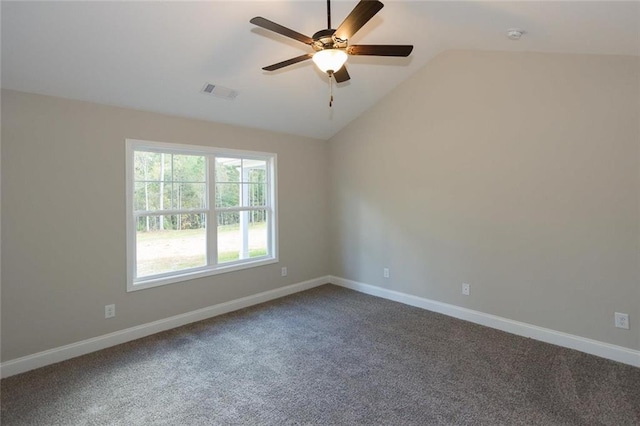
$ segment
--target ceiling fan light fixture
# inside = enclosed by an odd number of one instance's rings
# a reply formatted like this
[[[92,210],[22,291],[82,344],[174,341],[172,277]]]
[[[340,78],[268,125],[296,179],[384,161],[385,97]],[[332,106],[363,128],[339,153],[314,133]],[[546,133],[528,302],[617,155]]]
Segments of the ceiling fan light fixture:
[[[314,62],[322,72],[336,72],[342,68],[348,57],[348,55],[343,49],[333,48],[328,48],[319,51],[314,54],[312,58]]]

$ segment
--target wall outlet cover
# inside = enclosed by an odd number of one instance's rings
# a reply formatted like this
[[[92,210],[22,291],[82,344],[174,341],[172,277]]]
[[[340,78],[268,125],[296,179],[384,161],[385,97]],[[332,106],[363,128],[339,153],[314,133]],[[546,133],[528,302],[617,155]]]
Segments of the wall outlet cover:
[[[109,305],[105,305],[105,319],[115,317],[115,304],[111,304]]]
[[[470,295],[470,284],[466,283],[463,283],[462,286],[462,294],[467,296]]]
[[[614,324],[616,328],[627,329],[629,329],[629,318],[628,314],[624,313],[615,312],[614,317]]]

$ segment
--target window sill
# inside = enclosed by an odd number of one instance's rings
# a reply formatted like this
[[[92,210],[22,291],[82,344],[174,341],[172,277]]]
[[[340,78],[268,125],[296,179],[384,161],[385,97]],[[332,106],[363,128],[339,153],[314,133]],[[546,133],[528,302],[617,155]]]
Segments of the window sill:
[[[172,276],[143,279],[127,283],[127,292],[131,292],[175,283],[197,279],[209,276],[232,272],[278,263],[278,258],[267,258],[250,262],[236,263],[232,263],[228,265],[219,265],[214,268],[208,268],[186,271],[183,273],[170,275]]]

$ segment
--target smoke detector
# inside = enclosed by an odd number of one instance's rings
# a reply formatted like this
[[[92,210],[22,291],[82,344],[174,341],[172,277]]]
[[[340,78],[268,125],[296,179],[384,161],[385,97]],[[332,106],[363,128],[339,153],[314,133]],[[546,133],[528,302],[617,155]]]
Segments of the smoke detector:
[[[210,83],[205,83],[201,91],[202,93],[212,95],[221,98],[229,100],[233,100],[238,96],[238,92],[232,89],[218,85]]]
[[[511,29],[507,30],[507,37],[512,40],[519,40],[525,32],[524,30],[518,29]]]

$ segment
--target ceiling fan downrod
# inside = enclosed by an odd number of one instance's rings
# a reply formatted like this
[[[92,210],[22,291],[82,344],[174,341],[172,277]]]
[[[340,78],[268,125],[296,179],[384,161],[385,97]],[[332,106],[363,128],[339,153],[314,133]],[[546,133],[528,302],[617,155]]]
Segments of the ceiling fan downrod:
[[[332,71],[328,71],[327,74],[328,74],[329,82],[329,107],[332,108],[334,99],[333,94],[333,76],[334,72]],[[331,11],[330,0],[327,0],[327,30],[331,30],[332,29],[331,22]]]

